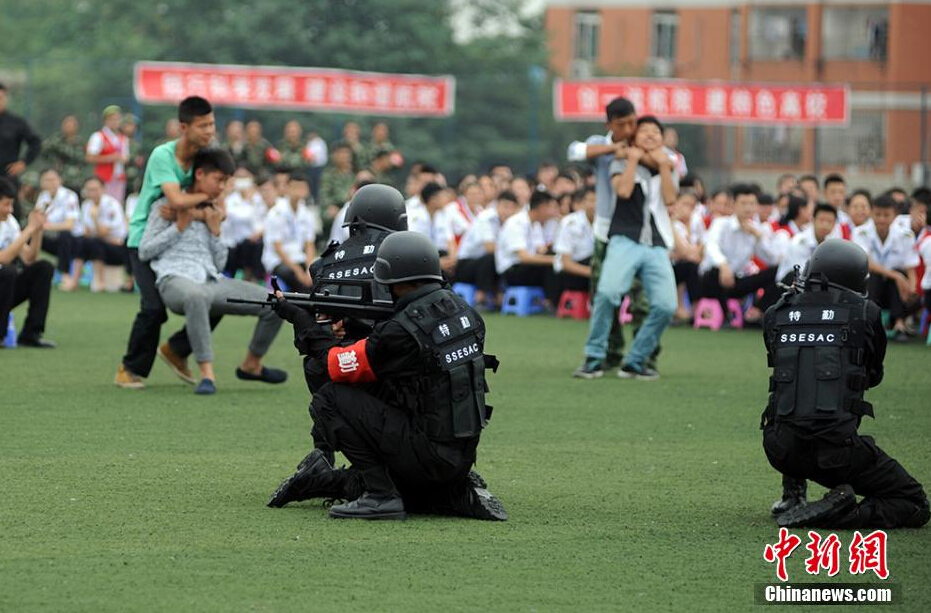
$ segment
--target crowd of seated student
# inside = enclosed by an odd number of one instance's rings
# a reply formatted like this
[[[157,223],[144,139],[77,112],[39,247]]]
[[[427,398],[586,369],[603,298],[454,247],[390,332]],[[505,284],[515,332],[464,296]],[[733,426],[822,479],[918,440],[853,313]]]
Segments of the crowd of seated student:
[[[679,195],[669,210],[676,237],[676,247],[670,250],[679,296],[676,318],[687,321],[696,302],[707,297],[724,303],[732,297],[751,304],[745,320],[756,321],[817,244],[829,237],[856,240],[870,255],[871,276],[869,295],[888,313],[889,331],[901,339],[913,331],[915,313],[928,304],[931,276],[924,263],[931,248],[927,217],[931,191],[920,188],[911,193],[895,187],[874,198],[866,189],[849,190],[844,178],[836,173],[825,177],[781,175],[771,195],[755,185],[739,184],[709,190],[695,174],[687,174],[679,181]],[[413,164],[404,184],[409,228],[429,236],[437,246],[443,268],[450,281],[475,285],[477,302],[484,307],[500,306],[503,289],[512,284],[544,287],[548,303],[554,307],[563,291],[589,291],[595,202],[595,174],[583,164],[562,168],[551,162],[542,163],[532,175],[519,175],[503,164],[452,183],[435,167],[420,162]],[[254,172],[243,156],[222,199],[225,215],[220,238],[227,251],[223,274],[261,282],[270,274],[277,274],[291,290],[306,290],[312,283],[306,268],[328,241],[346,239],[342,216],[354,190],[387,175],[356,158],[360,149],[341,141],[331,147],[329,167],[323,173],[326,198],[314,199],[306,168],[296,170],[264,164]],[[42,171],[35,207],[44,214],[41,250],[56,257],[63,291],[77,288],[76,271],[87,261],[94,262],[93,290],[102,287],[103,266],[125,265],[126,210],[132,208],[133,194],[123,204],[106,194],[101,179],[92,177],[83,183],[80,195],[63,185],[58,170]],[[373,148],[369,157],[385,157]]]
[[[792,282],[797,268],[802,268],[818,244],[829,237],[856,241],[869,254],[871,277],[867,294],[888,313],[888,331],[895,340],[904,340],[915,331],[914,318],[922,306],[929,307],[927,292],[931,287],[931,277],[923,263],[931,252],[931,236],[927,216],[931,194],[926,188],[918,188],[909,196],[896,187],[873,199],[869,191],[860,189],[847,193],[846,181],[838,174],[826,176],[823,195],[816,177],[807,174],[796,182],[788,175],[781,176],[778,185],[787,190],[774,199],[755,185],[740,184],[714,191],[706,207],[696,200],[694,189],[681,189],[673,213],[678,240],[692,249],[677,248],[672,255],[680,291],[679,319],[688,317],[687,303],[695,304],[696,296],[718,300],[751,298],[753,306],[747,311],[747,320],[753,322],[781,294],[781,286]],[[694,271],[691,264],[699,253],[702,262]],[[696,278],[700,278],[700,289],[696,290]]]

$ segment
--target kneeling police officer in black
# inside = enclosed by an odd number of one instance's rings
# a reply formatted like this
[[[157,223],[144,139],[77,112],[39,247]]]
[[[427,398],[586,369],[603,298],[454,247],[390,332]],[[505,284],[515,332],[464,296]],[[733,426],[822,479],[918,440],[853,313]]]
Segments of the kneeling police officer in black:
[[[507,517],[501,503],[487,491],[484,481],[472,470],[480,434],[491,412],[485,404],[485,369],[497,367],[497,360],[483,353],[485,331],[483,319],[444,284],[436,246],[425,236],[412,232],[397,232],[385,237],[376,255],[374,279],[389,288],[396,304],[394,317],[374,326],[370,335],[351,344],[337,341],[330,328],[319,325],[311,314],[282,300],[275,308],[295,326],[295,345],[309,358],[326,365],[325,382],[314,395],[310,408],[316,435],[331,449],[340,451],[351,461],[351,468],[334,470],[318,448],[307,457],[297,472],[281,486],[269,504],[275,506],[314,497],[348,498],[350,502],[331,507],[329,515],[339,518],[404,519],[407,511],[456,515],[501,521]]]
[[[877,386],[882,381],[886,339],[877,305],[864,297],[868,275],[868,256],[856,243],[830,238],[817,247],[804,271],[800,291],[790,290],[764,316],[764,331],[769,363],[773,369],[768,406],[762,416],[763,446],[770,464],[784,475],[796,479],[809,479],[832,489],[818,502],[797,505],[776,517],[777,524],[784,527],[810,526],[835,529],[920,527],[929,520],[929,502],[921,485],[875,444],[871,436],[860,436],[857,431],[863,415],[873,416],[872,406],[864,400],[864,390]],[[857,504],[856,494],[864,498]]]

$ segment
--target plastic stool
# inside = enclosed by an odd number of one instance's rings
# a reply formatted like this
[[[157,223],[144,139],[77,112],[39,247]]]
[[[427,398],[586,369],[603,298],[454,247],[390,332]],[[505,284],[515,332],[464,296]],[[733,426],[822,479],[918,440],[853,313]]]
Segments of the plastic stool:
[[[743,328],[743,307],[740,300],[731,298],[726,303],[728,311],[732,315],[730,325],[734,328]]]
[[[722,326],[724,322],[724,314],[718,299],[702,298],[698,302],[693,312],[693,328],[697,329],[705,327],[715,330],[719,330]]]
[[[13,313],[11,312],[8,317],[8,324],[3,343],[4,347],[8,349],[17,348],[17,337]]]
[[[631,301],[629,295],[625,295],[620,308],[619,320],[622,325],[629,323],[633,320],[633,315],[629,312]]]
[[[574,319],[588,319],[590,314],[589,303],[589,296],[588,292],[580,291],[564,290],[560,296],[557,312],[557,317],[570,317]]]
[[[521,317],[528,316],[533,314],[542,312],[544,309],[542,303],[545,297],[545,293],[542,287],[526,286],[512,286],[507,288],[503,300],[501,310],[501,314],[507,314],[511,313]]]
[[[694,311],[693,328],[698,329],[704,327],[717,331],[724,325],[725,319],[725,315],[718,300],[709,298],[703,298],[698,301]],[[728,311],[732,315],[730,326],[736,328],[742,328],[743,324],[743,316],[742,305],[738,299],[730,299],[726,302]]]
[[[454,283],[451,290],[458,295],[470,306],[475,306],[475,296],[477,289],[475,285],[464,283]]]

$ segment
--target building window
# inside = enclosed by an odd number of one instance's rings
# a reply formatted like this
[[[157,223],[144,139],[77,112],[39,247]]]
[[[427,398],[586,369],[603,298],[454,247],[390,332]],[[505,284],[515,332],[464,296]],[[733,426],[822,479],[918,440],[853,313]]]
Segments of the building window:
[[[806,9],[802,7],[782,8],[766,7],[751,9],[749,17],[749,50],[750,58],[756,60],[799,60],[804,58],[807,33]]]
[[[601,24],[601,18],[599,12],[580,11],[575,13],[574,42],[574,53],[573,58],[576,63],[594,64],[597,59]]]
[[[744,164],[750,164],[799,166],[802,160],[803,129],[799,127],[779,126],[743,127],[742,151]]]
[[[730,17],[730,30],[729,53],[730,62],[732,66],[740,63],[741,45],[741,15],[739,9],[732,9]]]
[[[828,166],[849,166],[872,167],[881,166],[885,160],[885,111],[852,111],[850,125],[845,128],[825,128],[820,131],[818,142],[818,152],[821,163]]]
[[[825,59],[850,59],[880,61],[886,61],[889,20],[887,7],[826,7],[823,12],[822,29],[823,55]]]
[[[676,55],[676,42],[678,26],[678,16],[675,12],[665,11],[658,11],[653,13],[652,30],[652,35],[651,58],[674,62]]]

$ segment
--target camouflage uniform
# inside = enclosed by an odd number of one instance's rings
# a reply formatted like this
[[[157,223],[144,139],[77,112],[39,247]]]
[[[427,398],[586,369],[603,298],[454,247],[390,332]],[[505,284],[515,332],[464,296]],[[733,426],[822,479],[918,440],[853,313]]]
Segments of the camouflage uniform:
[[[146,160],[142,152],[142,145],[137,139],[129,139],[129,161],[125,166],[125,170],[127,190],[127,194],[139,192],[141,188],[143,172]]]
[[[276,164],[267,159],[267,153],[270,149],[274,149],[270,142],[263,138],[256,144],[245,142],[242,151],[242,159],[250,172],[257,176],[263,173],[270,173],[274,172]]]
[[[47,165],[57,170],[61,176],[63,184],[68,188],[79,193],[85,180],[91,175],[90,167],[85,160],[85,144],[76,137],[69,141],[59,132],[47,139],[42,145],[42,155]]]
[[[291,170],[306,170],[308,163],[304,155],[304,145],[300,143],[294,145],[285,140],[280,140],[277,148],[281,156],[279,166],[286,167]]]
[[[334,220],[327,209],[331,206],[341,208],[349,198],[350,192],[355,180],[355,173],[350,170],[344,173],[339,171],[335,166],[330,165],[325,168],[321,176],[319,193],[320,199],[320,208],[323,224],[323,235],[328,238]]]

